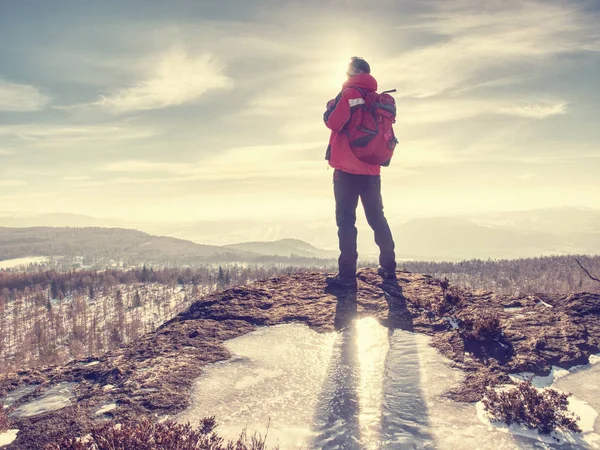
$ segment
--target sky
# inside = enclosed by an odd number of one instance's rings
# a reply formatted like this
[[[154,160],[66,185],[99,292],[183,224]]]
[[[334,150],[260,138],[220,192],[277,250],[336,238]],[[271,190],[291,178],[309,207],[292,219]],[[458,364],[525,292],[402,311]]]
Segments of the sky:
[[[600,207],[600,128],[597,124],[600,107],[600,1],[400,1],[310,0],[306,1],[242,0],[195,1],[113,0],[86,3],[79,0],[0,0],[0,213],[41,213],[64,212],[143,221],[227,220],[232,219],[301,220],[333,218],[332,172],[324,158],[329,132],[321,121],[326,102],[339,92],[350,56],[361,56],[369,62],[381,89],[395,89],[398,112],[395,128],[399,141],[391,167],[382,169],[384,204],[390,218],[569,206]]]

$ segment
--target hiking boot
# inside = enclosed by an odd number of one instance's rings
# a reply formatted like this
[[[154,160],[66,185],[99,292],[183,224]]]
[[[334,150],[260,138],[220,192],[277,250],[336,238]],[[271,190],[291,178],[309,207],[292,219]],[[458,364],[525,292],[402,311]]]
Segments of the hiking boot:
[[[395,271],[388,271],[382,267],[379,267],[377,271],[378,275],[379,275],[385,280],[397,280]]]
[[[383,280],[381,288],[384,292],[393,297],[404,297],[403,294],[402,288],[396,279],[387,278]]]
[[[327,287],[331,289],[335,289],[356,290],[357,288],[357,282],[356,277],[345,277],[338,274],[334,275],[336,276],[326,278]]]

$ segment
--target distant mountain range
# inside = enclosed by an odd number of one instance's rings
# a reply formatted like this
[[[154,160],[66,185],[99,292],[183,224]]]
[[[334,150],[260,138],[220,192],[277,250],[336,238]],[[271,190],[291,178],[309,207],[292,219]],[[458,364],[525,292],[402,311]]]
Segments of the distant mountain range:
[[[319,249],[309,243],[296,239],[279,239],[281,240],[266,242],[251,242],[227,245],[222,248],[238,251],[253,253],[263,255],[273,255],[290,257],[295,256],[314,258],[336,258],[339,254],[335,251],[331,251]]]
[[[147,233],[135,230],[116,228],[90,227],[0,227],[0,260],[6,260],[34,256],[62,256],[74,258],[82,257],[90,263],[99,260],[108,261],[112,260],[134,265],[145,263],[166,264],[194,264],[228,262],[256,262],[265,263],[292,262],[299,265],[307,265],[314,259],[333,258],[332,254],[318,249],[304,242],[291,239],[266,243],[252,243],[227,246],[218,246],[204,245],[171,237],[153,236]]]
[[[585,254],[600,254],[600,210],[582,208],[562,207],[536,210],[442,217],[416,218],[403,223],[391,223],[399,259],[436,260],[455,260],[475,258],[513,258],[580,253]],[[41,226],[109,227],[136,228],[152,235],[169,236],[162,238],[152,236],[152,247],[169,243],[168,247],[194,248],[193,254],[230,254],[242,257],[250,255],[270,255],[284,257],[294,255],[311,258],[335,258],[337,254],[337,231],[333,219],[319,222],[285,221],[201,221],[169,224],[140,223],[68,214],[51,214],[25,217],[0,216],[0,226],[21,227]],[[359,212],[359,252],[362,259],[375,258],[377,254],[372,232]]]

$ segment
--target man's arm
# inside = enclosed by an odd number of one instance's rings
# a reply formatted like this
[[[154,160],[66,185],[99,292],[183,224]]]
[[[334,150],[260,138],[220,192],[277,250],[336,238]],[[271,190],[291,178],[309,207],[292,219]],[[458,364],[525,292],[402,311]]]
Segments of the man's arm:
[[[356,89],[348,88],[342,91],[334,100],[329,102],[327,110],[324,115],[324,122],[328,128],[334,131],[341,131],[351,116],[352,108],[364,103],[362,96]]]

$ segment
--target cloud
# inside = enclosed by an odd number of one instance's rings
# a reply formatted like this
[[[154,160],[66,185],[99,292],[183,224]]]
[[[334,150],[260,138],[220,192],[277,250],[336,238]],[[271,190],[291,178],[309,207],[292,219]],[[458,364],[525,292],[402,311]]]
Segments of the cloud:
[[[36,88],[32,86],[20,84],[0,79],[0,111],[9,111],[22,112],[42,110],[50,101],[50,97],[42,93]]]
[[[189,164],[181,163],[175,163],[153,162],[141,160],[124,160],[122,161],[107,163],[98,170],[112,172],[144,173],[158,172],[176,174],[188,174],[193,171]]]
[[[8,187],[6,188],[14,187],[18,187],[28,184],[24,181],[20,180],[0,180],[0,188],[3,188]]]
[[[237,147],[218,152],[206,159],[196,161],[176,163],[141,160],[125,160],[107,163],[97,170],[105,172],[137,174],[138,178],[120,178],[119,182],[141,182],[149,180],[140,176],[144,174],[163,175],[163,177],[152,181],[175,182],[214,179],[222,180],[229,179],[255,179],[278,178],[284,176],[312,176],[316,173],[322,173],[323,168],[321,157],[317,158],[309,157],[307,153],[324,147],[323,142],[307,142],[276,145]]]
[[[519,2],[498,2],[475,8],[472,2],[437,2],[438,10],[416,19],[414,25],[401,27],[406,32],[414,31],[427,32],[437,37],[434,43],[413,49],[385,61],[383,69],[389,83],[405,96],[424,98],[464,89],[468,86],[479,86],[482,82],[511,78],[549,60],[553,56],[563,53],[591,50],[600,50],[600,39],[596,31],[596,24],[575,8],[557,4],[525,1]]]
[[[39,124],[12,125],[0,126],[0,136],[7,136],[39,146],[62,146],[84,142],[112,141],[142,139],[150,137],[155,134],[152,130],[146,127],[140,127],[125,123],[119,124],[112,124],[96,125],[92,124],[74,125]]]
[[[525,173],[520,174],[516,177],[520,180],[525,181],[529,181],[536,178],[539,178],[540,175],[536,173],[529,172],[525,172]]]
[[[12,155],[13,153],[12,151],[5,149],[0,148],[0,156],[5,156]]]
[[[276,125],[279,134],[297,139],[309,139],[323,128],[319,118],[323,112],[325,102],[336,94],[344,80],[343,72],[349,55],[362,54],[370,61],[381,89],[397,88],[398,123],[423,124],[457,121],[491,115],[533,119],[543,119],[568,113],[569,92],[553,93],[554,87],[541,80],[556,71],[560,56],[600,48],[600,37],[596,30],[597,24],[576,7],[531,1],[491,2],[484,5],[460,0],[445,2],[426,2],[421,9],[427,9],[426,13],[390,14],[390,20],[406,21],[407,25],[388,29],[389,40],[396,43],[392,46],[381,45],[378,35],[374,35],[368,27],[358,40],[342,26],[330,26],[323,32],[318,18],[297,29],[292,18],[285,26],[290,31],[278,38],[280,48],[306,48],[307,34],[311,36],[310,42],[329,42],[327,47],[311,47],[309,52],[294,55],[284,67],[278,66],[268,74],[268,82],[248,97],[247,105],[239,114],[241,118],[268,116]],[[260,39],[268,40],[262,29]]]
[[[194,57],[180,50],[176,50],[162,55],[157,62],[155,71],[146,79],[131,87],[123,89],[111,95],[101,97],[94,105],[103,107],[116,113],[122,113],[130,111],[150,110],[163,108],[195,101],[207,91],[215,89],[225,89],[231,87],[232,81],[223,73],[223,69],[214,57],[210,55]]]
[[[483,115],[505,115],[523,118],[542,119],[557,115],[562,115],[568,112],[566,103],[561,101],[533,100],[529,101],[525,100],[518,101],[499,97],[477,98],[455,98],[434,97],[423,99],[400,99],[397,104],[397,118],[401,123],[410,124],[421,124],[457,121]]]
[[[566,103],[555,103],[546,102],[542,103],[532,103],[512,106],[500,109],[500,112],[504,114],[536,119],[543,119],[552,116],[566,114],[567,112],[567,107]]]
[[[76,181],[74,182],[81,181],[86,181],[91,179],[91,177],[87,176],[63,176],[65,177],[61,177],[60,180],[65,181]]]

